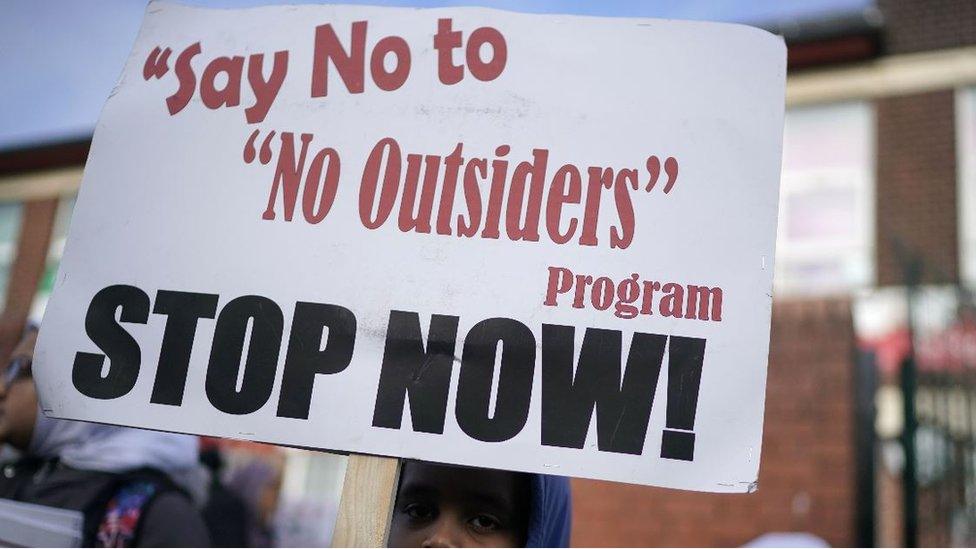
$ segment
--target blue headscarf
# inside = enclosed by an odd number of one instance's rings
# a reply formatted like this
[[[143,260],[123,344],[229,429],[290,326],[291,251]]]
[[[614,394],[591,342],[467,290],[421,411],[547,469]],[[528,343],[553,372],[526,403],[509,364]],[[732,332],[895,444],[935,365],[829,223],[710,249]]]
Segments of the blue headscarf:
[[[571,523],[571,499],[569,478],[537,474],[532,474],[531,479],[532,502],[530,512],[526,547],[568,547],[570,539]]]

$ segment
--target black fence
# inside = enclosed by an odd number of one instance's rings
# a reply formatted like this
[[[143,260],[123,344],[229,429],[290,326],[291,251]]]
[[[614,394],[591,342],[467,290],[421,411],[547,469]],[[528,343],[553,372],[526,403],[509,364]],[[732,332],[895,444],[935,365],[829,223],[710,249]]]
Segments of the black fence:
[[[900,440],[904,456],[902,475],[904,544],[909,547],[955,546],[967,547],[976,545],[976,359],[976,309],[973,305],[972,294],[962,287],[922,289],[911,284],[906,290],[909,345],[899,371],[903,406],[903,426]]]

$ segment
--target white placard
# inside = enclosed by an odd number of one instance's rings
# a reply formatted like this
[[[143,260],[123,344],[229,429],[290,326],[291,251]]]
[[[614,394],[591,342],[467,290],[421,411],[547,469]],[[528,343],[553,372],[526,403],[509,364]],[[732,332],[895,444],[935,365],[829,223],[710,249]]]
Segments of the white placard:
[[[82,542],[84,521],[83,514],[79,511],[60,508],[5,499],[0,499],[0,547],[80,547]]]
[[[728,24],[519,14],[478,8],[400,9],[335,6],[296,6],[212,11],[153,1],[118,86],[107,103],[97,127],[58,278],[42,326],[35,370],[43,405],[52,416],[293,445],[718,492],[754,490],[760,456],[784,104],[785,49],[781,39],[758,29]]]

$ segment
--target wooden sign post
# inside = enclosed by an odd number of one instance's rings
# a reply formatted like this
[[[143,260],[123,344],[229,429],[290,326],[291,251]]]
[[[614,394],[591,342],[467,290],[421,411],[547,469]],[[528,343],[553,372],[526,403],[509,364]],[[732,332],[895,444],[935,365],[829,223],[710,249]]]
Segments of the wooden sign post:
[[[401,459],[359,454],[351,454],[348,459],[338,514],[332,541],[332,547],[386,547],[388,538],[390,523],[395,502],[401,463]]]

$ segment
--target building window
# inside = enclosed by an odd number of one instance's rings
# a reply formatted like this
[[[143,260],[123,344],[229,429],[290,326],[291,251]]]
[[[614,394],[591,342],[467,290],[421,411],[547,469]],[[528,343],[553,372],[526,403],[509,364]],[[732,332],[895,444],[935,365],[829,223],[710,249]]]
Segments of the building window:
[[[786,114],[774,285],[778,293],[803,294],[843,293],[873,285],[875,278],[874,249],[874,175],[873,110],[867,102],[856,102],[790,109]]]
[[[976,285],[976,210],[976,148],[976,86],[957,91],[956,99],[958,188],[959,249],[960,271],[962,281],[970,285]]]
[[[45,264],[45,269],[38,283],[38,289],[31,307],[30,318],[36,322],[40,321],[53,288],[66,240],[69,223],[77,195],[75,193],[60,198],[57,208],[53,225],[51,239]]]

